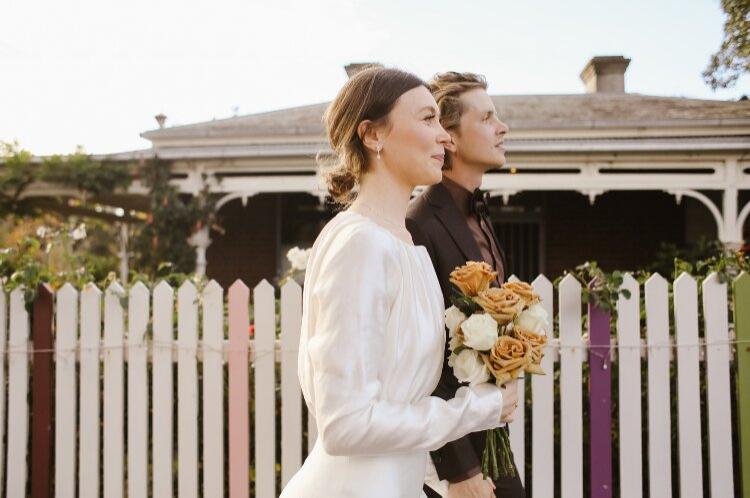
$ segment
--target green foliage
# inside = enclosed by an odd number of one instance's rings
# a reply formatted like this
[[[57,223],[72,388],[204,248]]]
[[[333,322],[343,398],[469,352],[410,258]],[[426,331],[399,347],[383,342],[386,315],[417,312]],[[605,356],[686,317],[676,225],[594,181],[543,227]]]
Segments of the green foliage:
[[[164,271],[171,275],[187,275],[195,270],[195,250],[187,243],[190,236],[205,226],[212,226],[215,221],[215,201],[206,188],[196,195],[182,195],[169,183],[171,178],[170,163],[156,158],[141,165],[140,175],[149,190],[149,215],[142,228],[136,231],[133,247],[136,251],[135,260],[136,266],[151,279],[163,276]],[[132,181],[134,171],[129,170],[134,167],[125,163],[95,160],[80,149],[72,154],[36,158],[29,152],[21,149],[17,143],[1,143],[0,155],[0,218],[23,215],[38,215],[41,211],[39,204],[28,198],[24,198],[24,192],[35,182],[43,182],[73,189],[84,198],[101,196],[128,187]]]
[[[724,283],[732,281],[743,271],[750,271],[750,255],[741,251],[731,252],[718,246],[716,251],[713,255],[695,260],[683,259],[679,257],[675,258],[675,266],[672,277],[677,278],[682,272],[686,272],[701,280],[715,271],[720,282]]]
[[[199,275],[192,273],[187,273],[176,271],[173,264],[168,262],[159,264],[154,274],[135,272],[130,273],[130,277],[129,286],[138,282],[142,283],[151,290],[160,282],[164,281],[174,289],[178,288],[187,281],[191,281],[195,286],[199,295],[210,281],[205,275]]]
[[[133,245],[137,252],[136,265],[143,272],[153,276],[158,274],[163,264],[168,263],[176,273],[192,273],[195,268],[195,249],[188,244],[188,238],[193,234],[205,226],[212,226],[215,220],[215,201],[206,188],[196,196],[180,195],[176,188],[170,184],[170,163],[156,158],[142,165],[141,176],[149,189],[150,213],[144,225],[135,238]]]
[[[35,236],[24,236],[13,246],[0,249],[0,282],[3,290],[10,292],[18,287],[23,287],[27,308],[31,308],[35,299],[38,286],[44,282],[56,290],[67,282],[79,288],[90,282],[98,283],[104,287],[115,278],[116,258],[96,246],[98,237],[87,237],[86,224],[75,222],[53,227],[42,225],[36,231]]]
[[[693,245],[681,248],[673,244],[663,243],[656,255],[654,261],[641,270],[633,271],[632,274],[641,287],[653,273],[658,273],[668,279],[675,280],[682,272],[687,272],[699,282],[706,278],[711,272],[716,272],[720,282],[728,282],[735,278],[741,271],[750,271],[750,256],[740,251],[734,252],[728,250],[717,240],[710,240],[703,238]],[[630,299],[630,291],[621,288],[626,270],[605,271],[599,267],[596,261],[588,261],[570,270],[565,270],[563,274],[554,280],[555,288],[566,275],[571,274],[582,284],[582,305],[593,303],[599,308],[610,313],[613,325],[617,319],[617,302],[620,296]],[[641,293],[641,311],[645,314],[644,294]],[[587,326],[588,315],[584,314],[584,327]],[[732,296],[729,292],[730,306]],[[593,280],[593,285],[588,287]]]
[[[630,299],[630,292],[625,289],[619,289],[623,282],[624,271],[617,270],[610,272],[606,272],[599,267],[596,261],[588,261],[580,265],[576,266],[574,270],[565,270],[562,276],[557,277],[554,281],[554,285],[558,286],[560,282],[565,276],[569,274],[576,278],[580,283],[582,287],[582,301],[584,304],[593,303],[598,307],[605,311],[612,312],[616,309],[616,303],[620,295]]]
[[[79,148],[71,155],[55,155],[36,159],[29,151],[21,149],[17,143],[0,143],[0,206],[0,218],[13,214],[39,214],[39,207],[22,196],[29,186],[35,182],[42,182],[75,189],[85,196],[90,195],[94,196],[130,186],[131,178],[127,165],[121,163],[96,161]]]
[[[3,166],[0,170],[0,217],[4,217],[8,214],[21,210],[21,196],[25,190],[35,180],[34,169],[32,162],[32,154],[27,151],[19,149],[17,144],[0,143],[0,157],[3,161]]]
[[[732,87],[739,78],[750,69],[750,0],[721,0],[721,6],[727,17],[724,26],[724,38],[718,51],[712,55],[709,65],[703,72],[704,81],[713,89]]]
[[[90,156],[86,155],[79,147],[75,153],[67,156],[55,155],[43,159],[40,169],[40,179],[47,182],[74,188],[82,192],[96,196],[105,193],[112,192],[119,188],[125,188],[131,184],[131,176],[126,164],[115,162],[104,162],[92,160]]]
[[[648,266],[646,270],[638,273],[637,280],[643,285],[653,271],[657,271],[668,279],[675,280],[684,272],[688,273],[699,283],[712,273],[716,272],[719,282],[728,283],[735,279],[742,271],[750,272],[750,254],[742,251],[732,251],[724,247],[719,241],[702,238],[695,244],[682,249],[670,244],[662,244],[654,263]],[[728,296],[731,308],[733,300],[733,293],[729,291]],[[702,321],[702,307],[698,312]],[[671,296],[672,291],[670,287],[670,304],[672,303]],[[667,264],[671,260],[671,267]],[[699,293],[701,289],[699,284]]]
[[[652,262],[644,268],[649,273],[657,272],[666,278],[676,278],[683,271],[687,271],[692,274],[697,268],[704,269],[706,261],[723,252],[724,248],[720,241],[703,237],[693,244],[685,247],[679,247],[673,243],[662,243],[659,248]]]
[[[471,297],[461,294],[455,294],[450,297],[451,303],[459,309],[462,313],[468,317],[481,309],[474,301]]]

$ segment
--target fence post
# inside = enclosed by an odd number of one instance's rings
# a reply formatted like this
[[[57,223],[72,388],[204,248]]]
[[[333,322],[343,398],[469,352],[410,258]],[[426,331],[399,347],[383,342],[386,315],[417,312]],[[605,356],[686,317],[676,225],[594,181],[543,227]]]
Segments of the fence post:
[[[679,493],[682,498],[703,498],[703,485],[700,389],[698,310],[697,284],[694,278],[684,271],[673,283],[674,323],[676,345],[675,352],[677,367],[676,391],[677,397],[677,419],[679,483]]]
[[[53,306],[53,292],[47,284],[40,284],[37,290],[37,296],[33,306],[32,331],[33,350],[42,350],[33,354],[31,430],[31,494],[33,498],[51,497],[51,484],[50,479],[52,447],[52,399],[53,395],[52,372],[52,351],[53,347],[52,332]]]
[[[708,431],[708,473],[710,480],[710,496],[731,496],[735,494],[735,482],[732,448],[732,429],[730,380],[731,348],[728,342],[728,284],[720,282],[717,272],[712,272],[701,283],[705,330],[704,337],[707,342],[705,353],[707,427]]]
[[[275,350],[276,332],[275,291],[272,285],[265,278],[253,290],[254,320],[254,367],[255,445],[255,497],[277,497],[275,459],[276,444],[275,409],[276,403],[275,382]]]
[[[590,472],[591,494],[592,498],[612,498],[611,405],[610,319],[610,312],[603,310],[590,300],[588,304],[590,345],[589,354],[589,369],[590,439]],[[596,280],[592,280],[589,284],[590,290],[596,284]]]
[[[738,400],[737,427],[739,431],[739,441],[741,490],[743,498],[750,498],[750,343],[744,342],[737,342],[737,390]],[[743,272],[733,281],[734,301],[734,313],[735,333],[737,341],[750,341],[750,299],[750,274]]]
[[[229,498],[246,498],[250,492],[248,475],[249,469],[249,374],[248,370],[249,288],[239,279],[233,283],[228,292],[229,351],[228,356],[228,396],[229,464]]]
[[[582,312],[581,301],[581,284],[572,274],[568,274],[559,284],[559,318],[560,372],[559,376],[560,396],[560,476],[561,496],[570,497],[583,497],[583,447],[582,366],[584,345],[582,340],[581,319]]]
[[[618,406],[619,454],[619,496],[634,498],[642,498],[643,481],[642,466],[632,463],[644,461],[642,450],[643,435],[641,398],[642,394],[641,361],[640,286],[631,273],[625,273],[621,289],[630,291],[630,298],[620,294],[617,303],[617,321],[615,325],[618,347],[617,354],[618,390],[615,394]]]

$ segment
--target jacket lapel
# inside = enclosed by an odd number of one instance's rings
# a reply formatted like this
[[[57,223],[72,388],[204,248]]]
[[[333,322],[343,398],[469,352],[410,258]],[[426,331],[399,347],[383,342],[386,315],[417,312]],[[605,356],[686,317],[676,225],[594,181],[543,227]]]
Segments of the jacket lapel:
[[[435,215],[451,237],[467,261],[483,261],[479,247],[474,238],[466,222],[447,189],[440,182],[427,188],[424,193],[428,201],[435,209],[434,211]]]

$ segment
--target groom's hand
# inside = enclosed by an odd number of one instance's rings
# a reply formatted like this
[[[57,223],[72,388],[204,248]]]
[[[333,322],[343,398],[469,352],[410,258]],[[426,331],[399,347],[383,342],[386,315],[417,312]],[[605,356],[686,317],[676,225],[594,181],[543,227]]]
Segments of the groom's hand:
[[[509,423],[513,421],[513,414],[518,404],[518,393],[517,380],[511,380],[499,388],[502,390],[503,398],[503,407],[501,415],[501,422]]]
[[[484,479],[481,472],[466,480],[456,483],[449,483],[447,498],[495,498],[494,490],[496,485],[489,479]]]

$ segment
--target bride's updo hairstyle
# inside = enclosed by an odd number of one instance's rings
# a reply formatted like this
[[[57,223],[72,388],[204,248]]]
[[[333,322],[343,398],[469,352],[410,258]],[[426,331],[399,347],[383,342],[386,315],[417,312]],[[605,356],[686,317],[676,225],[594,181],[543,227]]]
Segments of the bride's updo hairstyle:
[[[351,77],[328,107],[323,117],[328,140],[334,155],[325,162],[320,154],[318,158],[329,194],[338,204],[349,205],[355,198],[354,190],[359,184],[363,174],[367,171],[366,149],[357,132],[357,128],[362,121],[369,120],[376,124],[387,124],[388,115],[399,97],[411,89],[423,86],[429,89],[425,82],[413,74],[396,69],[384,68],[375,66],[362,70]]]

